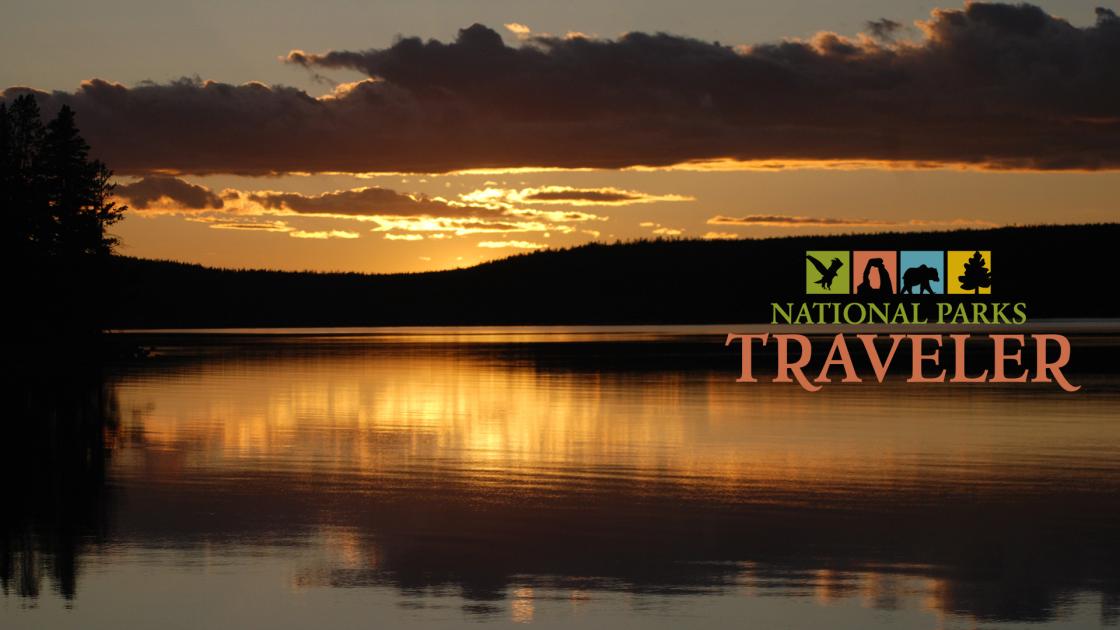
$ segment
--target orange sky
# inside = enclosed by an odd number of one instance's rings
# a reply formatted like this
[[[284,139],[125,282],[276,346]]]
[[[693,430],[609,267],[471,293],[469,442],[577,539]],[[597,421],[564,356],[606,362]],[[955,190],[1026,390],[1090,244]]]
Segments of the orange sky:
[[[312,16],[273,10],[271,28],[232,37],[218,26],[253,7],[200,7],[147,11],[133,0],[119,0],[131,38],[87,49],[39,4],[18,7],[19,30],[0,33],[0,53],[17,61],[0,70],[1,99],[32,90],[47,115],[62,104],[71,104],[94,153],[118,172],[118,194],[131,210],[115,230],[122,254],[231,267],[389,272],[447,269],[539,249],[649,237],[740,238],[879,230],[932,230],[1024,224],[1116,221],[1120,216],[1120,115],[1114,105],[1116,13],[1070,0],[1031,5],[872,2],[861,5],[862,14],[824,2],[796,0],[783,9],[766,2],[642,3],[613,13],[579,0],[563,16],[543,2],[492,3],[470,15],[438,11],[421,0],[406,9],[374,2],[360,8],[327,2]]]
[[[348,176],[320,176],[264,178],[212,176],[184,178],[219,192],[224,189],[290,191],[312,195],[330,191],[373,186],[455,200],[480,190],[563,186],[581,189],[615,188],[663,198],[674,196],[690,199],[616,205],[525,205],[547,211],[574,210],[602,218],[569,223],[572,232],[544,231],[464,234],[380,229],[376,224],[340,217],[271,216],[264,221],[283,221],[292,229],[319,236],[342,231],[357,238],[294,238],[290,232],[220,229],[197,220],[198,211],[167,214],[138,210],[113,229],[122,239],[121,253],[134,256],[164,258],[221,266],[385,272],[443,269],[472,264],[528,250],[523,247],[562,247],[586,242],[670,235],[679,229],[681,237],[753,237],[893,229],[948,229],[959,223],[968,226],[1115,220],[1120,214],[1114,194],[1120,187],[1120,173],[1075,173],[983,172],[945,169],[916,171],[879,169],[847,170],[795,169],[776,172],[597,171],[467,175],[387,176],[364,179]],[[755,215],[773,215],[867,221],[867,225],[843,224],[836,227],[709,224],[713,216],[740,217]],[[506,244],[502,247],[482,247],[481,243]]]

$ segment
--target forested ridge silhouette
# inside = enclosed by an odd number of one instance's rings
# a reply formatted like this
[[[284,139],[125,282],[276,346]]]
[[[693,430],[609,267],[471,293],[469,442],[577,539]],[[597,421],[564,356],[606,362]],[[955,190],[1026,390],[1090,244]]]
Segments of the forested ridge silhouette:
[[[394,274],[333,273],[219,269],[190,264],[123,257],[110,258],[119,294],[112,299],[108,320],[114,328],[266,326],[669,323],[769,322],[770,302],[856,300],[857,296],[804,296],[805,250],[991,250],[993,293],[982,296],[893,296],[889,300],[976,300],[1026,302],[1029,317],[1118,317],[1120,309],[1105,281],[1105,255],[1120,238],[1120,224],[1056,225],[913,233],[850,234],[728,241],[648,240],[611,244],[591,243],[570,248],[522,254],[468,268],[434,272]]]

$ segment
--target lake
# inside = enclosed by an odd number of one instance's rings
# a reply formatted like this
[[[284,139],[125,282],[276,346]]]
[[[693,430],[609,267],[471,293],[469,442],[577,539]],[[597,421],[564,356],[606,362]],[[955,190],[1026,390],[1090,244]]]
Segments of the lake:
[[[739,353],[723,344],[731,327],[555,327],[250,330],[127,333],[153,356],[88,374],[32,378],[9,391],[13,410],[1,452],[6,491],[0,558],[2,628],[232,628],[537,626],[607,628],[753,627],[816,628],[1090,628],[1120,625],[1120,382],[1109,362],[1120,348],[1116,326],[1052,325],[1071,334],[1076,394],[1048,385],[908,385],[898,376],[883,384],[833,385],[811,395],[794,384],[736,383]]]

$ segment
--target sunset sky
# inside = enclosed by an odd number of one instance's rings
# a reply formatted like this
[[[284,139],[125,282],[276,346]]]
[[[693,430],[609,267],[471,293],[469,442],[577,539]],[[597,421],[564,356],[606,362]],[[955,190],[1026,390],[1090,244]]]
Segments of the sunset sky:
[[[952,5],[894,0],[828,1],[486,1],[279,2],[29,2],[7,7],[0,31],[0,84],[5,100],[32,88],[48,114],[69,103],[95,153],[117,172],[118,195],[133,210],[115,227],[123,254],[224,266],[386,272],[445,269],[541,248],[654,236],[733,238],[796,234],[1116,220],[1120,213],[1120,5],[1097,10],[1097,2],[1055,1],[1038,5]]]

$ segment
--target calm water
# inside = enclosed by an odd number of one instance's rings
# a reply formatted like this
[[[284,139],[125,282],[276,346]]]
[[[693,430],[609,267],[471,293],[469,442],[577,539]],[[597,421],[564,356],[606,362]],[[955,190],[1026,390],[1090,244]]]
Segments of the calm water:
[[[152,359],[112,369],[103,378],[65,379],[15,390],[2,451],[5,495],[0,561],[4,589],[0,626],[7,628],[461,627],[465,622],[503,626],[844,628],[1115,627],[1120,619],[1120,397],[1117,375],[1094,367],[1120,351],[1118,336],[1086,333],[1073,340],[1081,393],[1067,394],[1054,387],[835,385],[811,395],[792,385],[734,383],[739,356],[722,345],[726,327],[706,328],[542,328],[307,331],[281,335],[151,333],[138,337],[158,350]]]

